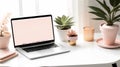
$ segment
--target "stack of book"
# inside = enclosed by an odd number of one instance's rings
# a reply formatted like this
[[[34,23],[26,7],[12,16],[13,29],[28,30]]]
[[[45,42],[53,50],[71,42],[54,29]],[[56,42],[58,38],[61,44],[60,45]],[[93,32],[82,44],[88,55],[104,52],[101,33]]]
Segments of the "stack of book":
[[[16,51],[11,51],[7,49],[0,49],[0,63],[2,63],[15,57],[19,54],[16,53]]]

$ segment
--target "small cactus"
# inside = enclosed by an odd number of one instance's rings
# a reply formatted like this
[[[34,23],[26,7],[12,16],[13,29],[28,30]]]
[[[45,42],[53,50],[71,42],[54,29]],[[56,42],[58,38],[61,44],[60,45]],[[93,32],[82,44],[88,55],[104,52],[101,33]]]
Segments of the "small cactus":
[[[74,37],[78,35],[77,34],[74,30],[70,29],[72,30],[68,30],[68,34],[66,34],[70,37]]]

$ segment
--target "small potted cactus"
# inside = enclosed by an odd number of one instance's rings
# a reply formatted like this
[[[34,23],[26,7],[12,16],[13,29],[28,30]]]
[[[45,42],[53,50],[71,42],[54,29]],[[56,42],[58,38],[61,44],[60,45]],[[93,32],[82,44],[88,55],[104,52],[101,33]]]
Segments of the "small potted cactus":
[[[72,25],[73,27],[74,22],[73,21],[73,17],[62,15],[61,17],[59,16],[56,17],[54,21],[55,21],[57,25],[56,25],[60,39],[63,41],[67,41],[67,32],[71,27]]]
[[[8,48],[8,46],[11,34],[10,36],[10,33],[8,31],[8,29],[6,25],[8,21],[7,20],[7,19],[9,15],[8,13],[1,22],[0,25],[0,49],[4,49]]]
[[[75,31],[71,29],[72,30],[68,30],[67,36],[68,34],[68,41],[71,46],[75,46],[76,45],[76,41],[78,37],[76,36],[78,36]]]

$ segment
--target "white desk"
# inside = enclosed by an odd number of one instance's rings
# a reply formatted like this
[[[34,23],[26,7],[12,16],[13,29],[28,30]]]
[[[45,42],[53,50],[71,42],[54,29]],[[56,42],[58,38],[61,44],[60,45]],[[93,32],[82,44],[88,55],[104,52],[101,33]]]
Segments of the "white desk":
[[[97,47],[97,43],[94,41],[95,42],[86,42],[81,39],[84,39],[80,36],[77,42],[77,46],[71,46],[67,43],[63,42],[59,42],[67,48],[71,50],[69,53],[66,53],[52,56],[43,58],[36,59],[34,60],[30,60],[24,56],[19,53],[20,54],[16,57],[4,63],[0,64],[0,66],[6,66],[21,67],[29,67],[44,66],[60,66],[75,65],[87,65],[91,64],[89,65],[94,64],[112,64],[119,60],[120,60],[120,48],[116,49],[105,49],[98,46]],[[98,37],[99,39],[101,36],[97,34],[95,37],[95,41]],[[12,41],[11,39],[10,45],[14,45],[12,43]],[[13,46],[10,47],[13,48]]]

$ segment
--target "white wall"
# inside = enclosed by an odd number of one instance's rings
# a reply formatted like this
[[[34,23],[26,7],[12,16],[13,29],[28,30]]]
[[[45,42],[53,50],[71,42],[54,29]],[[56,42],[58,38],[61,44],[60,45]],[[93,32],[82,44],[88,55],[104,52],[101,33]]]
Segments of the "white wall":
[[[84,26],[93,26],[95,28],[95,32],[99,32],[99,26],[100,22],[101,22],[103,21],[99,21],[93,20],[90,18],[97,17],[89,13],[90,10],[88,6],[91,5],[93,5],[98,6],[96,2],[94,1],[96,0],[78,0],[78,16],[79,14],[78,18],[79,16],[78,20],[80,21],[79,24],[80,24],[79,27],[82,32]]]
[[[19,14],[19,5],[18,0],[0,0],[0,18],[1,20],[3,16],[7,13],[11,13],[12,17],[18,16]]]
[[[76,19],[78,23],[78,27],[81,34],[83,30],[84,25],[85,26],[93,26],[95,28],[95,32],[99,32],[99,28],[98,28],[100,23],[98,23],[102,21],[97,22],[99,21],[95,22],[97,21],[90,19],[95,16],[89,13],[90,8],[89,10],[88,6],[91,5],[97,5],[95,1],[96,0],[74,0],[78,3],[76,5],[78,6],[75,6],[75,3],[74,5],[76,9],[76,12],[74,12]]]
[[[51,0],[53,1],[49,0],[20,0],[22,1],[22,5],[20,6],[24,9],[20,9],[22,10],[22,16],[28,16],[32,15],[30,16],[35,15],[42,15],[51,14],[54,16],[52,17],[56,16],[54,17],[59,16],[60,16],[64,14],[67,15],[72,16],[72,12],[73,14],[72,9],[72,0]]]
[[[99,25],[103,22],[105,21],[99,20],[93,20],[92,18],[98,17],[94,15],[89,13],[89,24],[90,24],[95,28],[95,32],[100,32],[99,27]],[[88,10],[88,12],[92,10],[88,7],[89,6],[96,6],[100,7],[100,5],[98,5],[98,3],[94,0],[89,0],[88,2],[88,6],[87,5]]]
[[[36,15],[36,8],[34,7],[36,7],[35,3],[36,5],[35,1],[37,0],[18,0],[21,1],[20,7],[21,6],[19,9],[21,9],[20,15],[21,14],[20,16],[31,16]]]
[[[8,13],[12,14],[9,16],[11,17],[15,17],[19,16],[19,0],[0,0],[0,25],[3,19],[6,15]],[[10,18],[6,18],[8,19],[8,24],[9,30],[11,30],[10,23]]]
[[[84,1],[86,0],[73,0],[73,12],[74,20],[76,23],[75,27],[76,26],[75,30],[76,29],[79,35],[80,34],[82,33],[82,30],[84,26],[84,6],[85,8],[84,4],[85,6]]]

